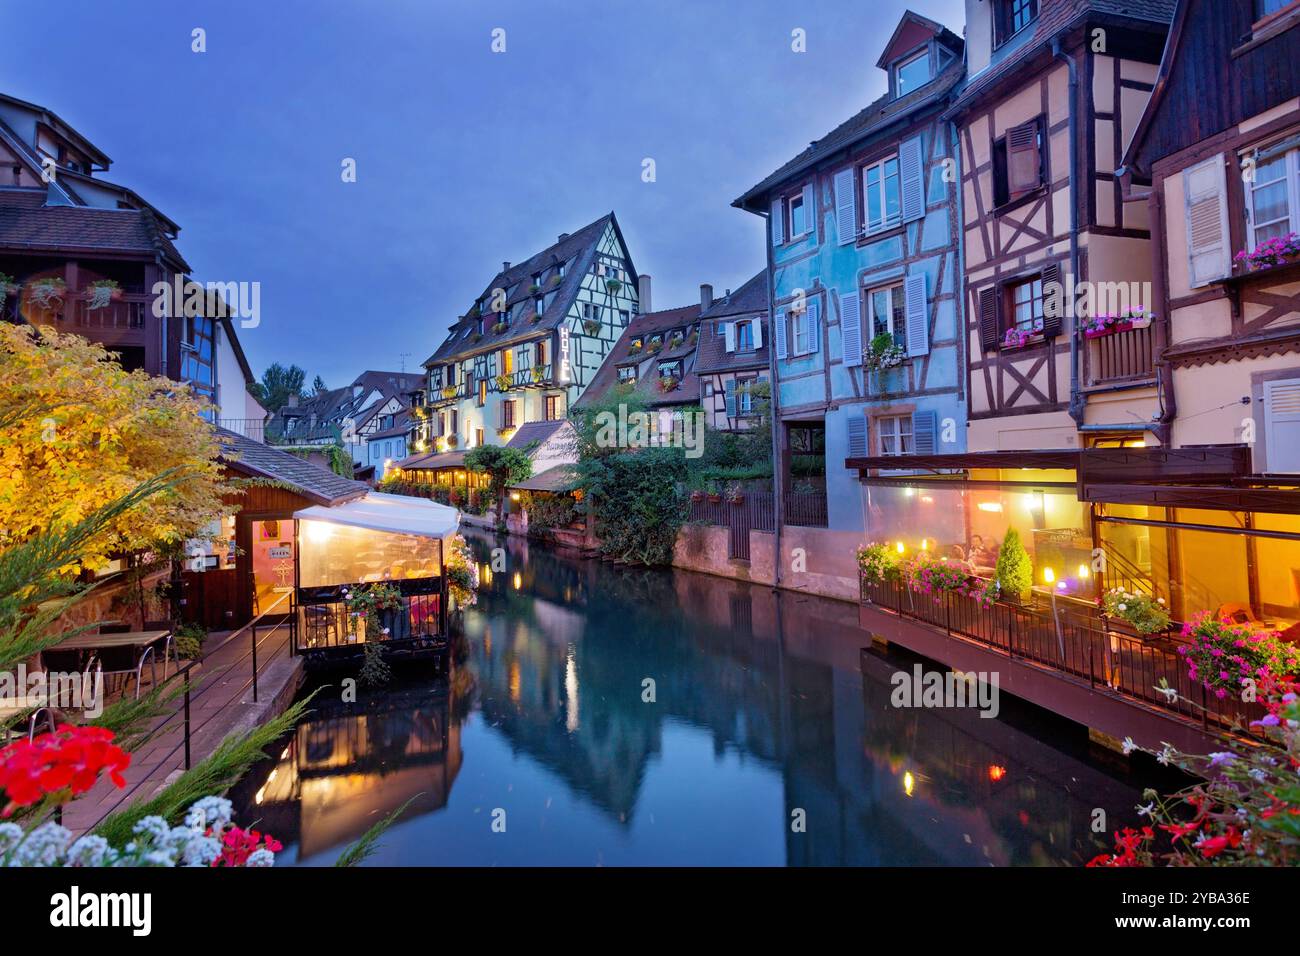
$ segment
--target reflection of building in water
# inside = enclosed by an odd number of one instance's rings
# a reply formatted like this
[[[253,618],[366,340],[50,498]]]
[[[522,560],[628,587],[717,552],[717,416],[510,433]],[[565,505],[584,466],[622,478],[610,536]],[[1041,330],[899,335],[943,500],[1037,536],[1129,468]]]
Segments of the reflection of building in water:
[[[450,718],[450,691],[441,683],[387,693],[370,705],[312,704],[313,713],[298,726],[274,769],[253,800],[263,828],[287,843],[298,842],[299,860],[305,861],[320,853],[352,843],[377,822],[411,800],[401,819],[407,819],[444,808],[462,761],[459,723]]]

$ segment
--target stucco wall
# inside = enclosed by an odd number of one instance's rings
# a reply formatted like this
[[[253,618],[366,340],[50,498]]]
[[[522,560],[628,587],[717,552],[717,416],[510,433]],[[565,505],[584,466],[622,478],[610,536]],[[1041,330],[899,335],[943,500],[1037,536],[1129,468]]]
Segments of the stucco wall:
[[[855,551],[863,539],[862,533],[808,528],[788,527],[782,533],[782,588],[856,602],[859,594]],[[674,552],[674,565],[682,568],[771,586],[774,579],[775,533],[750,531],[750,561],[746,563],[728,558],[729,529],[717,526],[687,525],[680,532]]]

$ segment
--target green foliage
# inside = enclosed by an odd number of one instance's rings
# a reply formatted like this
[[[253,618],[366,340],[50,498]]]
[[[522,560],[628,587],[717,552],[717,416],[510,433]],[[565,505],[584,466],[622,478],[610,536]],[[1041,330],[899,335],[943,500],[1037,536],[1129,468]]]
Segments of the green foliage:
[[[531,495],[526,502],[529,530],[540,532],[565,527],[573,521],[578,513],[574,499],[568,495]]]
[[[392,671],[384,659],[382,643],[369,642],[364,645],[364,659],[363,664],[358,674],[358,681],[363,686],[371,688],[378,688],[386,685],[392,680]]]
[[[687,477],[685,458],[679,449],[648,448],[579,463],[580,484],[586,493],[584,503],[595,502],[596,528],[602,554],[612,559],[638,565],[656,566],[670,564],[677,535],[687,516],[687,505],[676,489]]]
[[[1149,595],[1128,591],[1117,587],[1107,591],[1103,598],[1103,605],[1107,614],[1120,618],[1128,622],[1140,634],[1147,635],[1165,631],[1170,626],[1170,617],[1164,605],[1163,599],[1155,598]]]
[[[250,384],[248,390],[267,411],[275,412],[287,404],[290,394],[302,394],[305,372],[296,365],[284,366],[276,361],[264,371],[261,381]]]
[[[211,755],[184,773],[152,798],[132,804],[125,809],[111,814],[92,831],[106,839],[111,845],[121,846],[129,841],[136,823],[145,816],[158,815],[175,824],[188,807],[203,796],[222,794],[248,771],[250,767],[266,757],[265,749],[292,730],[304,713],[311,696],[295,703],[279,715],[243,734],[233,734],[225,739]]]
[[[873,542],[858,549],[857,558],[862,578],[869,583],[877,583],[887,580],[896,580],[899,576],[899,560],[897,552],[886,543]]]
[[[194,623],[184,625],[177,629],[174,635],[174,645],[178,657],[187,660],[195,660],[200,658],[202,654],[202,647],[208,635],[206,630],[202,625]]]
[[[996,561],[995,570],[995,578],[1003,595],[1024,600],[1030,595],[1033,581],[1032,563],[1016,529],[1008,528]]]
[[[370,828],[335,861],[335,867],[350,867],[358,865],[371,855],[377,846],[379,838],[401,817],[413,801],[424,794],[420,792],[413,796],[396,809]]]
[[[524,452],[516,448],[493,445],[481,445],[469,451],[465,458],[465,465],[468,470],[488,476],[490,497],[496,502],[498,523],[501,519],[501,508],[508,486],[527,479],[532,473],[532,461]],[[480,506],[484,506],[480,497]]]

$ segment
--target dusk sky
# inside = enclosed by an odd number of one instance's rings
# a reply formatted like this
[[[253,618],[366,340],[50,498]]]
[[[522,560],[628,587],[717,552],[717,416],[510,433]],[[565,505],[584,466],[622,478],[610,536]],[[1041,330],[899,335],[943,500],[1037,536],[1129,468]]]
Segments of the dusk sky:
[[[506,259],[518,262],[612,209],[617,213],[638,270],[653,275],[655,309],[696,301],[700,282],[733,289],[765,265],[762,220],[730,207],[731,200],[884,91],[885,74],[874,66],[905,2],[681,0],[674,2],[338,0],[66,0],[57,21],[6,47],[5,92],[50,108],[113,157],[108,179],[133,188],[182,226],[179,246],[200,280],[260,281],[262,322],[240,336],[256,374],[272,361],[293,362],[337,387],[364,369],[417,369]],[[912,0],[912,8],[961,32],[961,0]],[[341,182],[341,162],[349,156],[357,162],[357,183]],[[207,53],[191,52],[191,30],[206,29]],[[807,53],[791,52],[791,30],[806,30]],[[642,182],[642,160],[655,160],[657,181]],[[490,50],[495,28],[505,29],[506,52]]]

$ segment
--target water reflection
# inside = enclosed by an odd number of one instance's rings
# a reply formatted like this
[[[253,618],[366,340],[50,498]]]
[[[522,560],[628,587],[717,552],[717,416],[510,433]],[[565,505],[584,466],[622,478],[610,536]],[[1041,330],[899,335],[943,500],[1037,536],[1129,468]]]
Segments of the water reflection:
[[[271,773],[245,783],[238,798],[289,848],[284,862],[328,863],[383,815],[412,800],[372,861],[387,864],[1015,865],[1077,863],[1098,851],[1105,839],[1090,830],[1095,808],[1105,809],[1113,825],[1127,820],[1153,769],[1144,764],[1138,773],[1089,749],[1083,731],[1003,698],[1000,719],[982,719],[973,711],[898,709],[890,706],[890,675],[913,660],[861,650],[864,640],[852,606],[689,573],[630,571],[562,555],[518,540],[473,540],[478,558],[490,567],[493,546],[506,548],[506,567],[488,575],[478,606],[467,612],[453,680],[408,682],[355,705],[323,705],[297,729]]]

